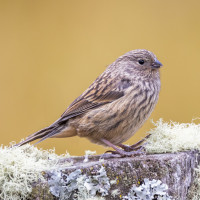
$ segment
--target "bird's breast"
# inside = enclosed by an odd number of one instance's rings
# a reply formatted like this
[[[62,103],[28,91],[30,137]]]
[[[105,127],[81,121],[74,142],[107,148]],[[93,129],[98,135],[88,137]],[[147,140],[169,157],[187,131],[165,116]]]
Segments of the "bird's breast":
[[[125,141],[131,137],[142,125],[150,115],[157,102],[160,88],[159,85],[153,82],[149,82],[141,81],[128,88],[125,92],[124,96],[112,102],[90,111],[77,121],[78,136],[88,137],[93,141],[99,142],[97,141],[101,138],[105,138],[114,144],[119,144]]]
[[[113,102],[109,109],[112,114],[111,116],[115,116],[116,117],[111,117],[110,121],[107,121],[106,130],[104,130],[108,133],[111,132],[110,136],[111,135],[114,134],[113,138],[110,138],[110,141],[116,144],[122,143],[131,137],[144,123],[148,118],[153,110],[158,100],[159,93],[160,89],[160,87],[158,84],[150,82],[142,82],[144,83],[139,83],[137,86],[133,87],[128,90],[127,91],[124,97],[120,99],[115,103]]]

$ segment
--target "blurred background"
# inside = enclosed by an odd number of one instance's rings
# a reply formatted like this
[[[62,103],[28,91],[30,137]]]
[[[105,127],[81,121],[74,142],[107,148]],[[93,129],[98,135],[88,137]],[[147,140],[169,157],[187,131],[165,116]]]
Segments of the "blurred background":
[[[54,122],[64,111],[73,100],[77,97],[105,70],[106,66],[112,63],[117,58],[128,51],[139,48],[147,49],[155,53],[164,66],[161,70],[162,87],[158,104],[150,118],[140,130],[126,144],[131,144],[142,138],[153,126],[151,119],[155,121],[162,117],[165,121],[190,122],[194,118],[200,117],[200,77],[200,0],[194,0],[170,0],[166,1],[154,0],[98,0],[61,0],[57,1],[49,0],[19,1],[0,1],[0,144],[8,145],[12,141],[19,141],[28,135]],[[85,150],[95,150],[99,153],[106,152],[105,148],[90,142],[82,138],[75,137],[60,139],[49,139],[37,145],[45,149],[55,147],[57,153],[63,153],[67,151],[73,155],[83,155]]]

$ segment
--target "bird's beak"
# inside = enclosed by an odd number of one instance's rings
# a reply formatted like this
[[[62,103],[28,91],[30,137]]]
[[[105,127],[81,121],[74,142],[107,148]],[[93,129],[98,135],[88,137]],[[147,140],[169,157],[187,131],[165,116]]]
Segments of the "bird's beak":
[[[152,64],[152,68],[155,69],[157,69],[161,67],[162,66],[163,66],[161,62],[156,59],[155,60]]]

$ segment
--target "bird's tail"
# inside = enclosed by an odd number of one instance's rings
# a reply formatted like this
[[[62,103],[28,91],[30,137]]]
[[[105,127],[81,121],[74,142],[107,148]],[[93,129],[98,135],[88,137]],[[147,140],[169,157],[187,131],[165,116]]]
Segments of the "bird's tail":
[[[53,136],[56,134],[60,133],[65,127],[66,126],[62,124],[62,125],[58,123],[58,119],[57,121],[52,124],[52,125],[37,132],[30,135],[23,141],[13,146],[21,146],[28,143],[33,141],[37,139],[41,139],[36,143],[35,144],[35,145],[43,141],[44,140]]]

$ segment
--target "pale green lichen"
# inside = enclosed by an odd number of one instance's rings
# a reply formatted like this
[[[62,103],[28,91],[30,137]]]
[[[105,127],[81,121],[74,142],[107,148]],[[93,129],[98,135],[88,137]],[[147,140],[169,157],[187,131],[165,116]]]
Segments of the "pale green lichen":
[[[155,123],[154,122],[155,128],[148,132],[148,133],[152,135],[147,139],[146,138],[146,143],[145,148],[148,153],[167,153],[167,152],[171,153],[190,150],[199,150],[200,152],[200,124],[197,124],[193,122],[192,123],[188,123],[168,122],[164,122],[161,118],[160,120]],[[192,200],[199,200],[200,198],[200,166],[198,166],[195,170],[195,175],[194,182],[191,187],[189,191],[189,196],[188,198]]]
[[[117,179],[118,181],[117,177],[116,179],[110,181],[111,186],[112,185],[117,184]]]
[[[103,200],[110,190],[110,185],[118,183],[116,179],[109,182],[105,169],[102,165],[97,174],[89,176],[82,174],[82,170],[76,170],[63,178],[62,171],[55,171],[56,166],[61,166],[61,163],[58,164],[58,160],[62,157],[55,154],[54,150],[41,150],[28,144],[19,148],[10,148],[6,146],[0,146],[0,199],[13,200],[26,199],[32,190],[32,183],[45,180],[41,172],[47,170],[52,172],[51,177],[48,182],[49,184],[51,193],[55,196],[62,200],[66,199],[74,194],[73,199],[84,200],[99,200]],[[150,131],[151,136],[147,139],[147,143],[145,146],[146,151],[150,153],[158,153],[175,152],[195,149],[200,150],[200,124],[190,123],[164,122],[161,118],[159,121],[155,123],[155,128]],[[190,199],[196,200],[200,199],[200,165],[195,171],[196,177],[193,185],[190,191]],[[118,189],[110,191],[112,195],[115,196],[119,195]],[[88,162],[88,155],[94,154],[90,152],[86,152],[85,162]],[[139,189],[134,186],[134,189]],[[66,164],[70,165],[71,163]]]
[[[120,192],[120,190],[119,189],[115,189],[111,191],[111,195],[115,198],[117,196],[119,196]]]
[[[195,178],[193,183],[189,190],[188,199],[195,200],[199,200],[200,198],[200,166],[198,166],[195,170]]]
[[[89,160],[89,155],[93,155],[96,154],[96,151],[86,150],[85,153],[85,158],[83,162],[88,162]]]
[[[129,200],[150,200],[154,199],[163,200],[172,200],[172,199],[167,193],[168,187],[165,183],[164,185],[160,180],[154,180],[156,179],[150,180],[145,178],[143,184],[139,186],[133,185],[128,194],[129,195],[123,198],[124,200],[128,199]]]
[[[82,173],[80,169],[76,170],[67,175],[68,174],[65,174],[61,171],[52,171],[51,177],[48,181],[49,187],[50,185],[50,190],[53,195],[57,197],[61,200],[73,199],[82,200],[86,200],[94,198],[97,198],[98,196],[102,197],[108,195],[108,192],[110,188],[109,178],[108,178],[104,167],[103,166],[93,175],[88,176],[85,174],[82,175]]]
[[[41,172],[53,168],[57,166],[58,159],[62,157],[55,154],[54,150],[42,150],[28,144],[21,147],[15,147],[11,148],[6,146],[1,145],[0,148],[0,199],[13,200],[17,200],[26,199],[29,194],[31,193],[32,189],[32,183],[39,181],[44,181],[44,178]]]
[[[146,151],[150,153],[159,153],[176,152],[188,150],[193,150],[195,149],[200,150],[200,124],[190,123],[167,122],[164,122],[161,118],[160,120],[155,123],[154,122],[155,128],[151,130],[148,133],[152,135],[147,139],[147,143],[145,146]]]
[[[97,194],[101,194],[99,195],[104,196],[108,195],[108,192],[110,188],[109,178],[108,177],[104,167],[102,165],[101,167],[97,172],[96,174],[91,176],[86,176],[85,174],[85,177],[82,182],[87,191],[89,195],[89,196],[93,197]],[[80,194],[82,193],[79,188]],[[80,185],[80,182],[79,183]]]
[[[74,194],[75,190],[76,190],[78,189],[77,184],[77,180],[80,175],[81,175],[81,171],[82,170],[78,169],[76,170],[68,175],[69,176],[63,175],[62,171],[58,170],[59,171],[55,170],[50,173],[50,175],[51,175],[49,180],[48,181],[50,191],[54,196],[59,197],[60,200],[63,200],[71,198]]]
[[[88,198],[87,200],[105,200],[105,198],[103,197],[97,196],[99,197],[95,196],[97,197]],[[80,200],[81,200],[81,199],[80,198]]]

